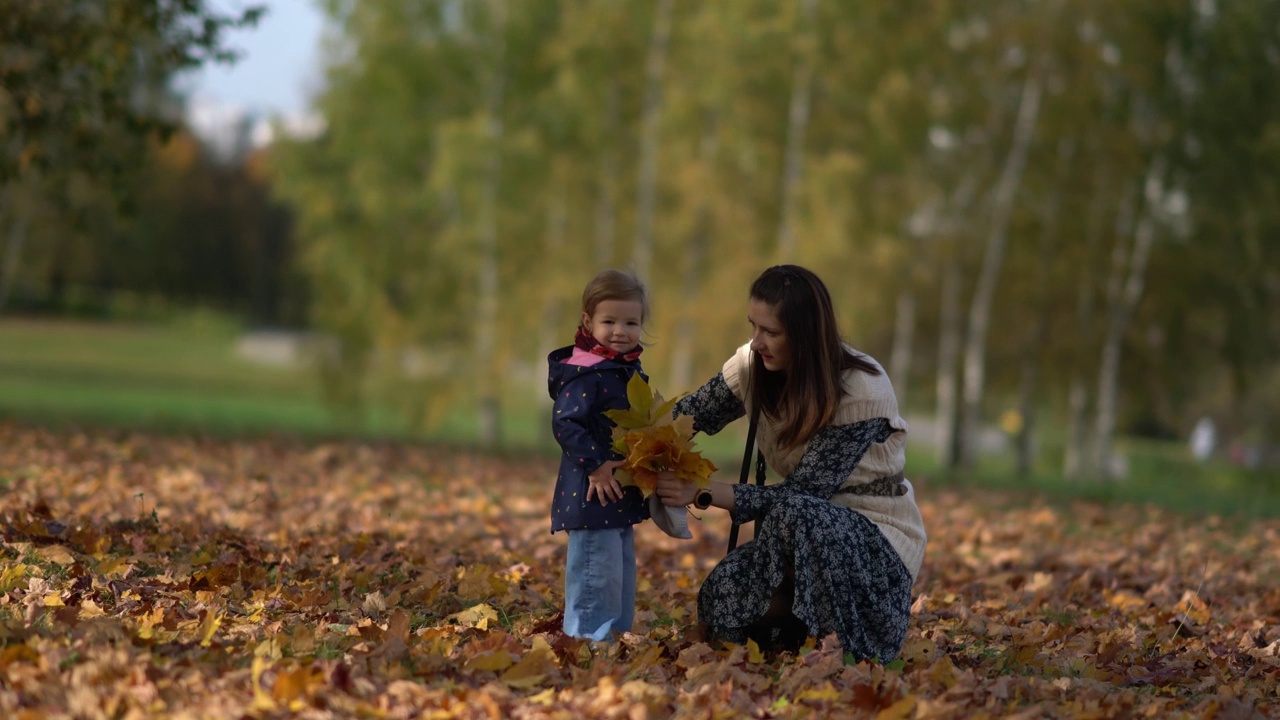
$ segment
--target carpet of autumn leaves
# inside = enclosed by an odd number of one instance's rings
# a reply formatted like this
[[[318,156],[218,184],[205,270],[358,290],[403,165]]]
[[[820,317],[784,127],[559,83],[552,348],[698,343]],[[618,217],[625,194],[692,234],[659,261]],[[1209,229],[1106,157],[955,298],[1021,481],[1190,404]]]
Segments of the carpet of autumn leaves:
[[[1185,519],[1142,507],[1065,506],[920,487],[921,505],[931,536],[903,658],[887,665],[847,662],[832,637],[777,656],[706,640],[693,621],[698,583],[724,551],[728,523],[718,510],[693,523],[695,540],[674,541],[647,524],[636,531],[640,597],[636,631],[607,646],[567,639],[558,631],[565,539],[548,533],[547,502],[555,466],[545,459],[496,459],[473,453],[388,444],[312,443],[283,439],[238,440],[41,430],[0,423],[0,718],[508,717],[854,717],[905,718],[1051,717],[1254,718],[1280,715],[1280,523]]]

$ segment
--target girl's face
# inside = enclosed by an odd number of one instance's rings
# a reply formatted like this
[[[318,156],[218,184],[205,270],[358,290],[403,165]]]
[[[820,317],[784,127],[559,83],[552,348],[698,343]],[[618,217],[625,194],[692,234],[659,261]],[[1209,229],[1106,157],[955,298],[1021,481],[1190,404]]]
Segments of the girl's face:
[[[760,300],[753,298],[749,300],[748,319],[752,329],[750,348],[761,356],[766,369],[772,371],[784,371],[791,365],[791,346],[783,326],[774,307]]]
[[[643,320],[643,307],[640,302],[629,300],[603,300],[597,304],[593,314],[589,315],[584,311],[582,315],[582,325],[590,335],[603,346],[619,352],[626,352],[635,348],[639,343]]]

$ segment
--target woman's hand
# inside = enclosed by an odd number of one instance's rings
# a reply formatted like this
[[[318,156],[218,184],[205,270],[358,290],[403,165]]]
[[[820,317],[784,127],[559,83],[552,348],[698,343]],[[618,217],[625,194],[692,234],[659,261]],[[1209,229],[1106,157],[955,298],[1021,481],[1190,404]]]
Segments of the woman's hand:
[[[671,506],[686,506],[693,502],[698,489],[694,483],[678,479],[674,471],[659,471],[654,491],[664,505]]]
[[[609,460],[588,475],[588,488],[586,492],[586,501],[591,501],[594,497],[599,499],[602,505],[622,499],[622,488],[612,473],[615,468],[621,466],[624,462],[617,460]]]

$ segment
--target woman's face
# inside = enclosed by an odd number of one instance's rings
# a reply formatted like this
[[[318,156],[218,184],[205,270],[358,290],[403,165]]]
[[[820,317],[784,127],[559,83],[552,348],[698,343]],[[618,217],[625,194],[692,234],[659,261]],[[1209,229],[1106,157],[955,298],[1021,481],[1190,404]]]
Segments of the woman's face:
[[[791,365],[791,347],[784,328],[774,307],[752,297],[749,301],[748,318],[752,330],[751,349],[761,356],[766,369],[773,371],[785,371]]]

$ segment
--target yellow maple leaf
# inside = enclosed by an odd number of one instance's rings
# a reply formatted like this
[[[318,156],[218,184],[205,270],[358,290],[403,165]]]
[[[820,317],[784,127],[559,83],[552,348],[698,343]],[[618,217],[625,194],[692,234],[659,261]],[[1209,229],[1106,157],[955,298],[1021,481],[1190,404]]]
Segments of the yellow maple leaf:
[[[74,556],[67,548],[61,545],[53,545],[38,549],[36,552],[45,560],[56,565],[67,566],[75,564],[76,560]]]
[[[6,592],[20,585],[24,585],[28,566],[24,564],[19,563],[5,568],[0,572],[0,593]]]
[[[548,674],[553,671],[556,666],[557,661],[555,653],[543,637],[535,636],[531,650],[524,655],[520,660],[509,668],[500,678],[503,682],[513,687],[524,689],[531,688],[541,683]]]
[[[747,654],[748,662],[754,664],[759,664],[764,662],[765,658],[757,642],[752,639],[747,639]]]
[[[434,654],[447,658],[461,640],[460,636],[456,633],[443,628],[424,628],[418,631],[418,636],[422,638],[422,645],[426,654]]]
[[[603,413],[620,428],[627,429],[645,428],[670,420],[671,411],[679,397],[668,400],[664,400],[661,394],[651,388],[639,373],[634,373],[627,384],[627,397],[629,406],[626,410],[620,409],[607,410]]]
[[[796,702],[834,702],[840,699],[840,693],[834,687],[829,680],[820,686],[815,688],[810,688],[803,691],[796,696]]]
[[[548,688],[540,692],[527,698],[527,702],[535,705],[548,706],[555,702],[556,688]]]
[[[705,488],[717,467],[694,448],[693,437],[695,433],[692,417],[683,415],[674,419],[671,415],[676,400],[664,401],[660,393],[651,390],[648,384],[636,373],[628,383],[628,397],[631,407],[625,410],[607,410],[604,414],[616,423],[612,433],[613,449],[623,456],[623,464],[614,472],[622,484],[639,487],[646,498],[653,493],[659,472],[672,470],[679,479]]]
[[[934,663],[928,672],[929,677],[940,685],[945,689],[949,689],[955,685],[960,679],[961,673],[949,657],[944,655],[938,662]]]
[[[446,617],[446,620],[451,620],[462,626],[475,628],[483,630],[488,628],[490,623],[498,623],[498,618],[496,610],[485,602]]]
[[[207,612],[198,632],[201,636],[200,646],[204,647],[210,647],[213,638],[223,621],[226,613],[210,611]]]
[[[252,660],[251,673],[251,682],[254,698],[251,708],[260,711],[270,711],[275,709],[276,705],[270,694],[262,684],[262,674],[272,665],[264,657],[256,656]]]
[[[126,576],[128,572],[132,567],[128,559],[121,557],[103,559],[98,566],[98,573],[108,578],[122,578]]]
[[[1145,610],[1148,606],[1148,601],[1132,592],[1126,590],[1114,591],[1104,591],[1104,595],[1108,603],[1114,607],[1124,612],[1134,612]]]
[[[511,667],[516,662],[509,651],[501,650],[485,651],[478,653],[467,660],[463,667],[468,670],[478,670],[501,671]]]
[[[79,612],[78,617],[83,620],[96,618],[105,616],[106,612],[91,598],[82,601],[79,606]]]
[[[307,666],[300,666],[287,671],[279,672],[271,690],[271,699],[295,711],[302,709],[305,705],[301,700],[313,692],[313,689],[322,677],[315,668]]]

